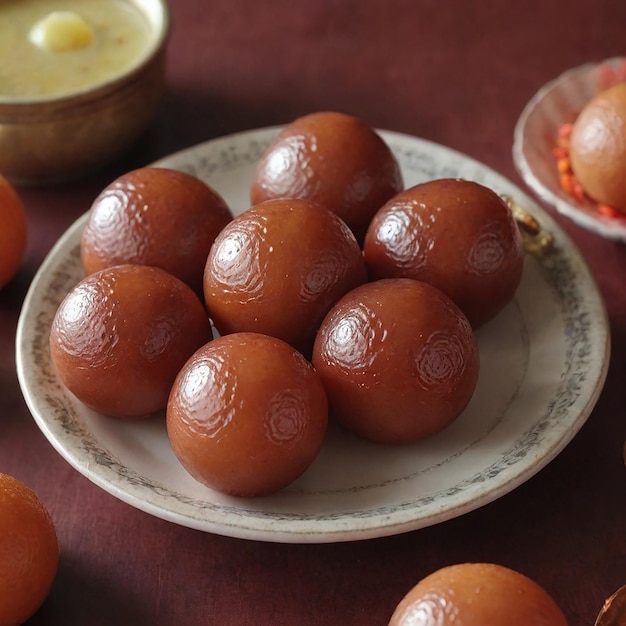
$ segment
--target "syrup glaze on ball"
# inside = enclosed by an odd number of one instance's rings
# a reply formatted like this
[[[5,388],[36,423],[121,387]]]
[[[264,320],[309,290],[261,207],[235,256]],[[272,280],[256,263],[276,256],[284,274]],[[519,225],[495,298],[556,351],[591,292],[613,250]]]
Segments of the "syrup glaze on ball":
[[[222,492],[238,496],[256,496],[274,492],[291,483],[305,471],[318,454],[326,432],[328,417],[327,399],[322,383],[311,365],[299,352],[281,340],[257,333],[236,333],[220,337],[199,349],[182,368],[173,386],[167,409],[167,430],[174,452],[188,472],[200,482]]]
[[[357,117],[335,112],[318,112],[301,117],[286,126],[265,152],[257,165],[251,188],[251,204],[274,198],[294,197],[312,200],[329,209],[341,217],[352,230],[360,244],[375,212],[390,198],[403,188],[402,176],[397,160],[383,139],[372,129]]]
[[[50,338],[51,358],[60,381],[80,400],[94,410],[111,416],[130,419],[146,417],[165,408],[172,384],[179,370],[192,353],[212,337],[209,320],[199,298],[188,285],[161,269],[139,265],[120,265],[99,271],[81,280],[68,294],[59,306],[52,323]]]
[[[479,355],[475,336],[467,319],[449,297],[439,290],[423,282],[401,278],[379,280],[362,285],[344,296],[331,310],[323,322],[314,345],[312,362],[321,377],[327,391],[332,415],[348,429],[372,441],[387,443],[408,443],[425,438],[443,429],[458,417],[473,396],[479,369]]]
[[[521,279],[524,256],[523,243],[519,229],[510,209],[504,200],[489,188],[472,181],[457,179],[439,179],[419,184],[398,194],[380,209],[372,221],[364,243],[364,256],[372,278],[405,277],[424,281],[438,287],[454,300],[476,328],[493,318],[513,297]]]
[[[87,274],[115,265],[129,263],[161,267],[179,278],[201,293],[204,264],[215,237],[232,218],[230,210],[219,194],[201,180],[184,172],[159,167],[145,167],[125,173],[102,190],[93,203],[81,242],[81,261]]]
[[[352,233],[337,215],[311,201],[296,199],[269,200],[252,207],[229,223],[216,239],[207,260],[204,277],[204,298],[210,315],[221,334],[244,331],[259,332],[280,338],[305,353],[309,352],[319,325],[331,306],[344,294],[368,278],[361,250]]]

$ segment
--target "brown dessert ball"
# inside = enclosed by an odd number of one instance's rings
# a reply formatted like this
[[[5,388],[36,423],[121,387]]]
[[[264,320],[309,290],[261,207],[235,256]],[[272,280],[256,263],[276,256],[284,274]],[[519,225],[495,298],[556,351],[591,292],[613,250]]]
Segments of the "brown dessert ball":
[[[344,294],[368,278],[361,251],[352,233],[337,215],[311,201],[296,199],[276,199],[258,204],[237,217],[223,229],[212,247],[206,263],[204,279],[204,297],[211,318],[221,334],[245,331],[258,332],[281,338],[306,354],[310,350],[319,324],[332,305]]]
[[[40,618],[31,619],[49,596],[58,572],[60,559],[59,544],[55,522],[38,494],[23,482],[10,475],[0,473],[0,623],[4,626],[17,626],[38,621]],[[33,464],[37,464],[37,459],[32,459]]]
[[[173,450],[183,466],[198,481],[218,491],[235,496],[258,496],[278,491],[295,480],[308,468],[319,452],[327,429],[328,409],[324,388],[310,363],[296,350],[281,340],[257,333],[237,333],[217,338],[198,350],[183,367],[173,386],[167,409],[167,431]]]
[[[209,250],[216,236],[232,218],[230,210],[219,194],[201,180],[187,173],[159,167],[145,167],[125,173],[105,188],[93,202],[81,242],[81,259],[86,275],[117,264],[144,264],[162,268],[179,278],[201,294],[203,270]]]
[[[128,264],[104,269],[81,280],[68,294],[58,308],[51,327],[50,342],[51,358],[59,379],[64,386],[86,405],[103,414],[126,419],[146,417],[164,409],[173,382],[179,370],[194,351],[211,339],[211,327],[201,300],[188,285],[160,268]]]
[[[473,395],[479,371],[479,355],[475,336],[467,319],[449,297],[431,285],[410,279],[385,279],[360,286],[343,297],[332,309],[323,322],[314,345],[312,361],[327,391],[331,414],[347,429],[375,442],[400,444],[418,441],[443,429],[458,417]]]
[[[596,95],[583,109],[574,124],[570,139],[570,158],[572,170],[586,194],[600,203],[621,211],[626,212],[626,83],[620,83]]]
[[[552,597],[537,583],[521,573],[500,565],[489,563],[462,563],[444,567],[426,576],[411,589],[397,606],[389,622],[390,626],[567,626],[566,618]]]
[[[369,223],[376,211],[390,198],[403,188],[402,175],[396,158],[384,140],[371,128],[357,117],[335,112],[318,112],[298,118],[286,127],[267,149],[257,165],[251,188],[252,205],[271,198],[294,197],[312,200],[326,207],[341,217],[353,231],[360,244]]]
[[[369,228],[364,245],[364,256],[372,278],[405,277],[424,281],[444,291],[463,311],[475,329],[494,317],[514,296],[522,276],[524,256],[523,242],[518,226],[506,202],[492,190],[476,182],[458,179],[438,179],[417,185],[398,194],[378,211]]]

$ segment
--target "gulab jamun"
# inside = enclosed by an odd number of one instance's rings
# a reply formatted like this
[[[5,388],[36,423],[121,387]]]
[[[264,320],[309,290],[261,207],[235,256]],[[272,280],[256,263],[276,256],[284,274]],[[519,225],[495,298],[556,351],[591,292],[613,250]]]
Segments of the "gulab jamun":
[[[123,174],[101,191],[92,204],[81,242],[81,259],[86,275],[117,264],[141,264],[159,267],[178,277],[200,293],[205,262],[215,237],[232,218],[231,211],[221,196],[211,187],[196,177],[184,172],[161,167],[143,167]]]
[[[235,496],[261,496],[280,490],[298,478],[316,458],[325,437],[328,421],[328,405],[324,388],[312,365],[296,350],[281,340],[257,333],[237,333],[217,338],[197,351],[182,368],[173,386],[167,409],[166,419],[168,436],[175,454],[183,466],[196,480],[220,492]]]
[[[572,171],[586,194],[599,203],[607,205],[619,211],[626,212],[626,82],[618,84],[596,95],[583,109],[574,123],[570,138],[570,159]]]
[[[50,340],[51,359],[60,382],[83,403],[98,412],[115,417],[131,419],[147,417],[165,409],[170,390],[178,371],[195,350],[212,338],[211,326],[200,298],[187,284],[162,269],[148,266],[125,264],[103,269],[82,279],[66,296],[56,311],[51,327]]]
[[[332,305],[344,294],[368,278],[361,250],[352,233],[337,215],[311,201],[298,199],[277,199],[263,202],[250,208],[227,225],[217,237],[207,259],[204,277],[204,294],[206,306],[217,329],[221,334],[246,331],[264,333],[284,340],[305,353],[310,351],[319,324]]]
[[[327,391],[331,415],[348,430],[374,442],[398,444],[418,441],[439,432],[459,416],[473,396],[479,372],[479,354],[475,335],[466,317],[448,296],[432,285],[411,279],[397,278],[369,282],[348,293],[333,307],[324,320],[315,341],[311,360]]]
[[[546,590],[533,580],[519,572],[495,563],[469,562],[445,566],[427,575],[412,588],[399,603],[393,613],[388,626],[567,626],[567,621],[562,611]]]
[[[338,214],[353,231],[357,239],[361,244],[368,225],[376,211],[390,198],[403,188],[402,174],[395,155],[380,135],[363,121],[354,116],[332,111],[324,111],[303,116],[288,124],[265,151],[256,167],[250,194],[252,205],[271,198],[295,197],[312,200]]]
[[[379,210],[372,221],[366,236],[363,251],[371,278],[405,277],[423,281],[436,286],[452,298],[465,314],[475,329],[494,317],[513,297],[519,285],[523,271],[524,253],[522,236],[511,210],[505,201],[491,189],[474,181],[458,179],[436,179],[412,187],[395,196]]]

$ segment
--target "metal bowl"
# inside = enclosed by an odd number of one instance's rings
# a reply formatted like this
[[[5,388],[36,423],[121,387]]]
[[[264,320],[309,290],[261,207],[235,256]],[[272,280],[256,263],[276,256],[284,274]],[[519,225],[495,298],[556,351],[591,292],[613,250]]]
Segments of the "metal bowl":
[[[170,25],[169,12],[166,0],[130,0],[146,15],[154,36],[142,60],[124,74],[84,90],[50,98],[18,99],[0,96],[0,173],[16,184],[32,185],[52,183],[79,177],[102,166],[131,146],[150,123],[156,112],[164,87],[165,54]]]

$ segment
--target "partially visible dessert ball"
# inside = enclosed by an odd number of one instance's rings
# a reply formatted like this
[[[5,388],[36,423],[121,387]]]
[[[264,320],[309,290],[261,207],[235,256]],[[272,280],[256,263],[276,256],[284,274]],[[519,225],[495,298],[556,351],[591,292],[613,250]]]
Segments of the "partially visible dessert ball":
[[[371,224],[364,243],[364,255],[372,278],[405,277],[420,280],[436,286],[453,299],[476,328],[493,318],[513,297],[519,285],[523,271],[524,251],[522,237],[514,217],[506,202],[492,190],[476,182],[459,179],[437,179],[417,185],[398,194],[378,211]]]
[[[227,225],[216,239],[207,260],[204,278],[204,297],[211,318],[221,334],[245,331],[258,332],[281,338],[306,354],[310,351],[316,331],[328,310],[341,296],[368,278],[361,250],[352,233],[337,215],[311,201],[296,199],[278,199],[265,201],[244,212]]]
[[[286,126],[265,152],[257,165],[251,188],[252,205],[271,198],[294,197],[312,200],[326,207],[341,217],[353,231],[357,239],[361,243],[368,225],[376,211],[391,197],[404,187],[398,162],[388,145],[372,128],[356,117],[336,112],[318,112],[301,117]]]
[[[174,452],[187,471],[200,482],[218,491],[235,496],[258,496],[278,491],[298,478],[316,458],[325,436],[328,419],[327,399],[323,386],[312,366],[298,351],[279,339],[256,333],[236,333],[218,338],[198,350],[183,367],[174,384],[167,408],[167,431]]]
[[[574,124],[570,140],[570,158],[572,170],[586,194],[600,203],[621,211],[626,212],[626,83],[620,83],[596,95],[583,109]]]
[[[212,338],[210,323],[201,301],[194,291],[179,279],[159,268],[127,264],[101,270],[81,280],[67,295],[58,308],[51,327],[50,340],[51,358],[59,379],[79,400],[96,411],[115,417],[130,419],[145,417],[165,409],[170,390],[178,371],[194,351]]]
[[[123,174],[104,189],[93,202],[81,242],[81,261],[87,274],[118,264],[141,264],[159,267],[178,277],[200,294],[205,261],[215,237],[232,218],[230,210],[219,194],[201,180],[184,172],[159,167],[145,167]]]
[[[479,355],[475,336],[467,319],[451,299],[438,289],[422,282],[403,278],[379,280],[362,285],[344,296],[331,310],[323,322],[314,345],[312,361],[324,384],[328,395],[331,414],[350,431],[375,442],[400,444],[417,441],[439,432],[459,416],[473,396],[479,371]]]
[[[562,611],[548,592],[535,581],[516,571],[498,564],[477,562],[455,564],[440,568],[426,576],[411,589],[396,607],[388,626],[567,626],[567,621]]]

